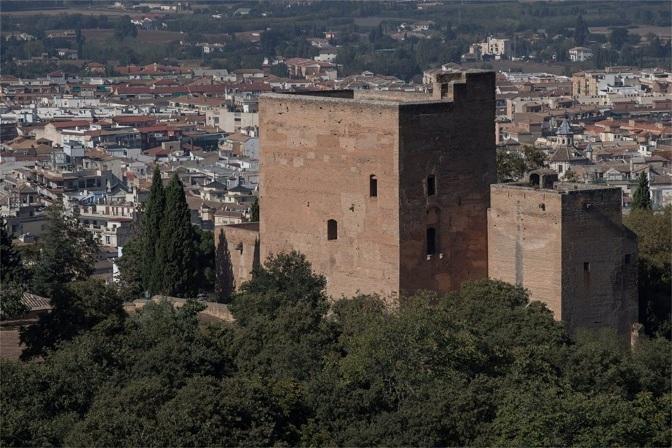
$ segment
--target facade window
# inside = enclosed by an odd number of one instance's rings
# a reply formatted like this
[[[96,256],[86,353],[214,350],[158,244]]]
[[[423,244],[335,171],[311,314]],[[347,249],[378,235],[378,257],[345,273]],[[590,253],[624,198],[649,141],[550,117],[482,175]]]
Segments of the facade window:
[[[377,188],[377,177],[374,175],[370,175],[370,180],[369,184],[370,190],[370,197],[377,197],[377,193],[378,189]]]
[[[436,194],[436,183],[435,176],[431,175],[427,177],[427,194],[428,196],[432,196]]]
[[[336,240],[338,237],[338,225],[336,220],[331,219],[327,221],[327,239],[330,240]]]
[[[434,227],[428,227],[426,231],[426,255],[432,255],[436,254],[437,245],[436,230]]]
[[[585,262],[584,261],[583,266],[584,273],[589,273],[590,271],[590,264],[589,262]]]
[[[105,238],[106,244],[110,245],[109,244],[111,243],[111,239],[110,236],[106,236]]]
[[[625,254],[624,261],[626,265],[631,263],[631,254]]]

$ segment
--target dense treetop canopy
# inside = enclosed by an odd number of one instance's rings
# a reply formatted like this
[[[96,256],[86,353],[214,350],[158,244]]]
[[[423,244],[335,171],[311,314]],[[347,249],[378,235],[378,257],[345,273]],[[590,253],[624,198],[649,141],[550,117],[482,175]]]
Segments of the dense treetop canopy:
[[[401,299],[399,307],[387,307],[380,297],[365,296],[331,302],[324,293],[325,279],[313,273],[302,254],[292,253],[271,257],[233,299],[234,323],[205,325],[198,320],[199,303],[193,302],[176,311],[168,303],[150,304],[131,317],[111,311],[105,320],[45,353],[41,363],[0,362],[0,441],[5,446],[45,445],[234,446],[242,445],[453,446],[543,446],[585,445],[668,446],[672,441],[670,421],[671,391],[670,342],[664,339],[644,339],[632,350],[610,333],[587,333],[571,338],[543,305],[529,301],[525,290],[493,280],[467,284],[457,293],[446,295],[423,293]],[[101,297],[102,291],[89,290],[91,297]]]

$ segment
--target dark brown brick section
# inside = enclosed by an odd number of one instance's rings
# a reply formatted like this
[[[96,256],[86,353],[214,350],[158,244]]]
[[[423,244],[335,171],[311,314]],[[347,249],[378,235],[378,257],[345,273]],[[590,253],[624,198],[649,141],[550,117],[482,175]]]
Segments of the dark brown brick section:
[[[496,181],[494,126],[495,96],[495,73],[467,73],[466,83],[453,84],[453,101],[424,104],[400,104],[400,193],[401,289],[406,292],[422,289],[449,291],[458,288],[463,282],[487,277],[487,210],[489,206],[489,186]],[[427,227],[436,228],[436,253],[430,256],[426,254]],[[428,196],[427,179],[430,175],[434,177],[436,193]]]

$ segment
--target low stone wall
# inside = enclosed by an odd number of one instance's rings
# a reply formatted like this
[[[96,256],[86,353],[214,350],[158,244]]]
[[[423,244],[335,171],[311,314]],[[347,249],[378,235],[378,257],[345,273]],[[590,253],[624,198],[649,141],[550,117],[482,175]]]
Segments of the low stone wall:
[[[175,307],[179,309],[187,303],[187,299],[165,296],[156,295],[149,300],[140,299],[130,302],[124,304],[124,310],[129,314],[136,312],[144,308],[145,305],[151,301],[155,303],[165,300]],[[235,320],[227,305],[213,302],[200,302],[205,304],[206,308],[198,314],[200,318],[210,318],[216,320],[227,322],[232,322]]]

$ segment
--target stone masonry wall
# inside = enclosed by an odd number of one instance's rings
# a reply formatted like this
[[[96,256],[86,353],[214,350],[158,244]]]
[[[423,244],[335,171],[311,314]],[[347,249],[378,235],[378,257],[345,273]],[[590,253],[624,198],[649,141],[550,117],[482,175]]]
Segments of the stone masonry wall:
[[[529,290],[531,299],[543,301],[554,313],[555,318],[565,322],[570,332],[583,328],[612,328],[624,337],[629,336],[632,325],[637,319],[637,238],[622,225],[621,190],[617,188],[602,188],[570,184],[556,184],[556,190],[536,189],[524,186],[499,184],[491,187],[491,208],[488,213],[489,277],[524,286]]]
[[[220,232],[224,231],[230,256],[232,271],[234,275],[235,283],[235,288],[239,289],[242,284],[251,279],[251,273],[256,263],[260,263],[259,240],[259,225],[257,222],[219,226],[215,227],[214,238],[216,248],[219,243],[219,236]]]
[[[334,297],[354,295],[359,292],[390,295],[399,290],[399,218],[398,103],[317,96],[266,94],[260,98],[261,188],[260,194],[261,224],[261,255],[264,260],[268,254],[295,249],[305,254],[315,270],[327,277],[327,292]],[[337,221],[338,239],[328,240],[327,221],[331,219]],[[378,197],[370,197],[370,176],[377,178]]]
[[[496,181],[494,128],[495,100],[495,77],[493,72],[466,73],[466,79],[450,85],[446,90],[453,101],[436,101],[429,103],[405,103],[400,105],[400,180],[401,290],[407,292],[422,289],[449,291],[457,289],[465,281],[486,278],[488,274],[487,213],[490,202],[490,184]],[[428,226],[436,229],[437,253],[429,257],[426,250]],[[435,195],[428,195],[427,178],[434,175]]]
[[[562,196],[552,190],[536,190],[525,187],[518,188],[504,184],[491,186],[491,207],[488,213],[488,270],[491,278],[523,286],[529,290],[531,300],[543,301],[553,313],[556,319],[562,319]]]
[[[637,320],[638,306],[637,277],[637,237],[622,225],[621,190],[617,188],[571,191],[563,195],[562,233],[563,243],[563,262],[562,266],[563,284],[563,320],[567,322],[570,329],[607,327],[616,329],[620,335],[629,336],[632,324]]]

